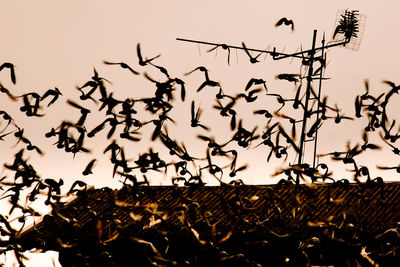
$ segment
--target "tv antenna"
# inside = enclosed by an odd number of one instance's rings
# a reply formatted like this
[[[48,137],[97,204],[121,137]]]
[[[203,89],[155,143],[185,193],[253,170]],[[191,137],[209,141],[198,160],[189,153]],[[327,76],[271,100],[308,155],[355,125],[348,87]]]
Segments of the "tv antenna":
[[[316,154],[319,126],[312,133],[307,128],[307,121],[313,112],[308,109],[312,87],[312,80],[319,80],[318,88],[318,92],[316,97],[318,105],[317,104],[316,118],[315,123],[325,118],[319,118],[320,109],[325,107],[321,107],[321,92],[323,76],[323,71],[326,67],[326,49],[334,47],[341,46],[356,52],[359,48],[364,30],[366,19],[366,15],[360,14],[358,10],[345,10],[338,10],[335,23],[335,29],[331,41],[325,45],[325,33],[323,36],[320,47],[316,47],[317,30],[314,29],[311,49],[290,54],[286,54],[282,52],[277,52],[275,46],[272,51],[268,50],[257,49],[240,46],[229,45],[222,43],[217,43],[179,38],[175,40],[217,47],[222,47],[226,49],[246,50],[252,52],[257,52],[261,54],[265,53],[271,55],[274,60],[281,60],[287,58],[298,58],[302,59],[302,65],[308,66],[308,73],[306,77],[307,83],[304,102],[303,106],[304,108],[301,133],[299,144],[298,161],[297,165],[302,167],[305,142],[314,141],[313,160],[313,168],[315,168],[316,162]],[[320,63],[319,68],[314,72],[314,63]],[[299,173],[296,178],[296,184],[300,183]]]

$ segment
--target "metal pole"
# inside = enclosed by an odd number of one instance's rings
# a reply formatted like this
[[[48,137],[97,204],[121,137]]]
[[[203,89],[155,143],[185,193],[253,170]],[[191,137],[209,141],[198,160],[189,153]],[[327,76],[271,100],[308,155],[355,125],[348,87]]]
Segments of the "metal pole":
[[[177,41],[191,42],[192,43],[209,45],[218,46],[224,45],[221,43],[214,43],[201,41],[186,39],[180,38],[176,38]],[[267,53],[271,54],[274,52],[264,50],[249,48],[246,49],[249,51],[256,52]],[[244,47],[229,45],[227,45],[225,46],[230,48],[244,50]],[[279,54],[278,52],[277,54]]]
[[[275,48],[271,51],[264,50],[251,48],[246,48],[246,50],[250,51],[270,54],[273,58],[274,60],[278,60],[290,57],[301,58],[303,58],[304,54],[315,54],[315,52],[320,50],[323,48],[321,47],[316,48],[309,50],[307,50],[299,52],[292,54],[287,54],[279,52],[276,52],[276,48],[274,47]],[[220,46],[224,45],[229,48],[236,49],[245,50],[243,47],[238,46],[228,45],[220,43],[215,43],[202,41],[186,39],[182,38],[176,38],[177,41],[181,41],[207,45]],[[348,41],[342,41],[344,42],[335,43],[324,47],[325,49],[328,48],[335,47],[340,45],[344,45],[348,43]]]
[[[325,36],[324,34],[322,42],[322,47],[321,54],[324,66],[321,69],[319,81],[318,101],[317,112],[317,116],[316,120],[318,121],[319,117],[319,111],[321,102],[320,101],[321,92],[322,82],[323,69],[325,68],[326,60],[326,58],[324,54]],[[314,146],[313,161],[313,168],[315,168],[316,162],[317,140],[318,142],[318,131],[319,127],[317,127],[315,134]]]
[[[308,104],[310,96],[311,85],[312,79],[313,69],[313,65],[315,50],[315,46],[317,30],[314,30],[313,37],[312,48],[310,51],[310,64],[308,72],[307,80],[306,97],[304,106],[304,110],[302,128],[300,140],[299,151],[298,165],[302,164],[302,157],[305,138],[306,121],[307,119]],[[299,185],[300,179],[300,174],[297,174],[296,181],[296,185]]]

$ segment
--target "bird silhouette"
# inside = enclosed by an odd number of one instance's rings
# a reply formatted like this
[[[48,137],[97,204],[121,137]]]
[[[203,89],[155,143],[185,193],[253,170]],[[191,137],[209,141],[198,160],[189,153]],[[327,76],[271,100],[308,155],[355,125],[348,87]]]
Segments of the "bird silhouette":
[[[87,188],[87,184],[84,182],[80,180],[76,180],[71,186],[69,192],[68,190],[67,195],[74,194],[72,193],[77,193],[78,196],[80,192],[85,192]]]
[[[115,163],[117,159],[117,156],[120,152],[122,148],[117,144],[116,140],[114,140],[104,149],[103,154],[106,154],[109,150],[111,154],[110,162],[111,160],[111,163]]]
[[[277,122],[270,126],[268,121],[268,123],[265,128],[266,128],[266,130],[261,136],[262,139],[267,142],[263,142],[263,144],[267,145],[272,147],[271,137],[274,133],[278,131],[279,130],[274,130],[279,124],[279,122]]]
[[[166,68],[165,68],[161,66],[156,65],[150,62],[149,63],[150,65],[155,67],[156,68],[163,74],[168,78],[171,78]]]
[[[222,179],[223,175],[223,169],[217,165],[213,163],[212,162],[210,153],[210,149],[208,148],[206,152],[207,165],[201,168],[200,167],[200,171],[204,169],[208,169],[209,173],[214,176],[218,179]],[[220,173],[220,177],[216,177],[217,172],[218,173]]]
[[[288,101],[292,101],[289,99],[284,99],[281,95],[274,93],[269,93],[265,95],[275,96],[277,100],[278,103],[282,105],[281,106],[280,108],[275,111],[278,112],[284,107],[286,102]]]
[[[43,114],[38,114],[39,109],[41,109],[40,102],[41,97],[38,93],[34,92],[30,92],[16,97],[18,98],[22,97],[24,105],[20,107],[20,111],[25,112],[25,114],[29,117],[34,116],[41,117],[45,115]]]
[[[263,85],[263,86],[265,89],[267,91],[266,81],[262,79],[251,78],[248,82],[245,88],[245,92],[246,91],[252,87],[250,86],[257,85]]]
[[[254,109],[253,114],[262,115],[266,116],[265,117],[270,119],[274,117],[273,116],[268,110],[264,109],[259,109],[261,110],[255,110]]]
[[[82,115],[85,114],[87,114],[91,112],[90,110],[83,107],[72,100],[68,99],[67,101],[67,105],[68,104],[75,108],[79,109]]]
[[[252,131],[249,131],[243,127],[243,125],[242,120],[239,120],[238,126],[236,131],[231,139],[232,141],[236,141],[240,147],[247,148],[253,140],[255,140],[259,138],[259,135],[255,135],[256,129],[257,131],[257,126],[254,127]]]
[[[361,99],[364,100],[368,99],[370,95],[369,94],[369,81],[368,79],[364,79],[365,93],[364,92],[361,96]]]
[[[161,56],[162,55],[158,55],[153,57],[149,59],[147,58],[143,59],[143,57],[141,53],[141,49],[140,44],[139,42],[137,45],[137,56],[139,60],[139,65],[141,66],[145,66],[152,61],[157,58]]]
[[[198,70],[204,72],[206,82],[207,81],[211,80],[209,78],[208,70],[207,68],[203,66],[200,66],[196,68],[191,71],[190,71],[186,73],[184,73],[184,77],[185,76],[192,74],[194,71]]]
[[[326,118],[330,118],[334,119],[334,120],[336,124],[340,123],[343,119],[352,120],[354,120],[354,118],[350,117],[340,114],[340,110],[337,105],[336,103],[335,106],[333,109],[336,113],[336,116],[332,117],[327,116],[329,117]]]
[[[289,26],[291,26],[291,30],[294,31],[294,25],[293,20],[289,20],[285,17],[282,18],[276,22],[275,27],[278,27],[284,24],[284,25]]]
[[[0,110],[0,115],[2,115],[3,119],[7,121],[7,125],[6,126],[1,132],[3,132],[6,128],[7,130],[8,126],[12,123],[10,122],[13,122],[13,118],[5,111],[4,110]]]
[[[276,77],[274,78],[282,80],[287,80],[287,81],[296,83],[298,82],[298,78],[295,78],[301,76],[298,74],[294,74],[283,73],[276,75]]]
[[[301,106],[304,108],[304,107],[301,101],[300,95],[301,91],[301,86],[302,86],[300,83],[300,87],[299,85],[296,91],[295,98],[293,100],[293,105],[292,105],[294,109],[298,109],[300,105]]]
[[[219,110],[221,116],[226,117],[231,117],[230,126],[231,126],[231,130],[234,130],[236,127],[236,118],[237,114],[233,107],[236,103],[236,99],[234,99],[225,106],[223,106],[221,102],[217,99],[216,98],[217,105],[213,105],[213,108],[217,110]]]
[[[387,139],[381,134],[383,133],[379,133],[379,134],[381,138],[388,146],[392,148],[392,152],[396,155],[400,155],[400,149],[387,141]]]
[[[354,105],[355,107],[355,115],[357,118],[361,118],[362,117],[361,113],[362,109],[362,101],[360,96],[356,96]]]
[[[171,155],[175,155],[180,149],[180,148],[177,142],[171,138],[168,134],[167,128],[165,127],[164,126],[164,130],[159,133],[159,137],[164,146],[169,149],[169,154]]]
[[[183,101],[185,101],[186,94],[185,83],[184,81],[178,78],[175,78],[171,80],[173,81],[173,82],[181,86],[181,94],[180,94],[182,102]]]
[[[291,145],[296,152],[299,153],[300,150],[298,146],[296,145],[295,140],[292,139],[281,126],[282,125],[278,125],[278,133],[277,138],[281,135],[285,138],[286,142]],[[275,145],[278,145],[278,142],[276,142],[277,144]]]
[[[228,51],[228,56],[227,61],[229,66],[230,64],[230,49],[228,45],[224,44],[217,44],[216,46],[208,50],[207,51],[207,52],[211,52],[215,50],[219,47],[223,48],[223,49]]]
[[[48,103],[47,107],[48,107],[54,103],[58,99],[61,94],[62,96],[62,94],[56,86],[54,89],[50,89],[48,90],[41,96],[40,100],[42,101],[48,97],[50,96],[54,96],[53,97],[49,103]]]
[[[262,91],[262,89],[260,88],[255,88],[257,89],[250,90],[248,93],[248,94],[243,93],[237,94],[235,98],[237,99],[240,98],[244,98],[248,104],[249,103],[254,102],[258,97],[257,95],[253,96],[253,95],[258,93]]]
[[[238,171],[239,172],[247,169],[248,165],[246,164],[244,165],[243,165],[239,167],[238,168],[234,167],[231,166],[231,170],[229,174],[230,177],[235,177]]]
[[[362,149],[361,151],[359,144],[357,144],[352,147],[351,148],[350,141],[348,141],[347,144],[347,151],[341,152],[333,152],[328,154],[331,154],[333,156],[332,159],[337,161],[341,161],[345,164],[355,164],[354,157],[360,154],[364,151]],[[344,156],[341,155],[345,154],[344,155]]]
[[[360,148],[365,151],[365,150],[369,149],[376,150],[382,149],[381,148],[380,146],[375,144],[369,143],[368,133],[365,131],[363,131],[362,138],[364,142],[363,143]]]
[[[96,69],[97,68],[93,68],[93,72],[94,72],[93,76],[90,78],[94,81],[98,83],[99,83],[99,85],[104,81],[108,81],[106,82],[111,83],[110,81],[102,77],[100,77]]]
[[[17,97],[12,94],[11,93],[5,86],[4,88],[4,85],[0,83],[0,91],[1,93],[5,93],[9,98],[11,100],[14,102],[17,101]]]
[[[314,134],[322,125],[322,123],[321,118],[318,118],[312,125],[308,131],[306,135],[311,138]]]
[[[229,142],[223,144],[219,144],[215,141],[214,137],[211,137],[203,135],[197,135],[197,139],[198,137],[199,139],[207,142],[207,147],[211,149],[211,154],[212,156],[221,155],[226,155],[226,152],[221,149],[229,143]]]
[[[277,112],[275,112],[274,115],[280,118],[287,119],[288,119],[291,124],[292,124],[291,133],[291,137],[294,141],[296,138],[296,123],[303,121],[301,120],[296,120],[296,119],[281,113]]]
[[[389,170],[391,169],[396,170],[397,173],[400,173],[400,165],[391,167],[377,165],[376,167],[379,169],[384,170]]]
[[[250,53],[250,52],[246,46],[244,42],[242,42],[242,46],[244,50],[245,51],[249,58],[251,63],[254,64],[259,62],[258,57],[264,52],[259,53],[257,56],[253,57]]]
[[[133,69],[127,64],[123,62],[111,62],[104,60],[103,59],[103,63],[107,65],[118,65],[125,69],[127,69],[131,72],[136,75],[137,75],[141,74],[137,71]]]
[[[83,171],[82,170],[82,175],[86,176],[90,174],[94,174],[93,173],[92,171],[95,165],[95,164],[97,161],[96,159],[92,159],[87,165]]]
[[[15,67],[12,63],[6,62],[7,63],[3,63],[0,67],[0,71],[1,71],[5,68],[11,69],[10,70],[10,74],[11,80],[13,84],[16,84]]]
[[[208,130],[210,129],[206,126],[200,123],[200,116],[202,112],[202,111],[199,106],[195,112],[195,103],[196,102],[192,101],[191,106],[191,127],[199,127],[205,129],[203,130]]]
[[[132,136],[135,134],[140,134],[140,132],[136,131],[130,131],[130,132],[126,130],[125,130],[121,133],[120,134],[120,138],[130,140],[128,141],[137,142],[141,140],[141,138],[139,137]]]
[[[197,90],[197,92],[200,92],[204,87],[208,86],[215,87],[219,87],[221,90],[221,87],[219,83],[215,81],[209,80],[207,80],[203,82]]]
[[[116,106],[123,103],[123,101],[115,99],[113,96],[113,92],[112,92],[107,96],[108,97],[104,99],[102,98],[98,100],[103,103],[101,105],[99,109],[99,111],[100,111],[107,107],[106,114],[106,115],[110,115],[115,112],[113,112],[113,111]]]
[[[3,134],[0,135],[0,141],[5,141],[4,137],[5,137],[15,132],[13,131]]]

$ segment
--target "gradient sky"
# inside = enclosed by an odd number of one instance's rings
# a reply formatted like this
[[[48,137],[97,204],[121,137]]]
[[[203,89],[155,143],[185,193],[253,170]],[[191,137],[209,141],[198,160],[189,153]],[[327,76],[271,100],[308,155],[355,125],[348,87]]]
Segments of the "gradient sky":
[[[210,47],[176,41],[178,37],[240,46],[243,40],[248,47],[263,49],[276,47],[277,51],[294,52],[300,48],[307,49],[311,46],[313,30],[318,30],[317,45],[321,40],[324,31],[328,41],[332,35],[338,9],[356,9],[368,16],[359,51],[337,48],[329,49],[327,55],[328,65],[324,76],[332,79],[323,82],[323,95],[328,95],[329,104],[337,103],[346,115],[354,116],[354,97],[364,92],[364,79],[369,79],[371,93],[375,95],[389,90],[388,86],[382,83],[383,79],[399,83],[400,71],[397,65],[400,55],[400,40],[395,32],[400,28],[399,1],[342,1],[287,1],[281,2],[265,1],[251,1],[245,4],[241,1],[143,1],[63,1],[2,1],[0,5],[2,13],[1,40],[0,44],[1,62],[12,62],[16,67],[17,84],[12,86],[7,70],[0,72],[0,80],[15,96],[34,91],[41,94],[51,88],[58,87],[63,95],[55,104],[43,110],[46,115],[42,118],[28,118],[19,109],[20,103],[14,103],[2,94],[2,109],[10,113],[17,124],[25,129],[24,134],[47,153],[42,157],[27,153],[31,163],[42,177],[63,178],[66,184],[70,184],[76,179],[84,179],[87,183],[97,186],[119,186],[118,178],[112,178],[112,167],[101,153],[108,142],[105,138],[88,141],[85,145],[94,149],[94,154],[73,156],[51,145],[57,140],[46,140],[44,133],[57,126],[65,119],[75,121],[79,118],[79,112],[64,103],[68,99],[80,100],[77,85],[82,85],[91,78],[94,66],[100,75],[113,83],[106,88],[118,98],[149,96],[148,92],[154,92],[154,85],[142,76],[134,76],[116,66],[103,65],[102,60],[126,62],[141,73],[148,72],[156,79],[163,79],[161,75],[152,70],[138,66],[136,44],[140,42],[144,56],[162,55],[153,63],[165,67],[173,77],[180,77],[187,83],[188,99],[185,103],[176,102],[177,111],[173,114],[178,125],[168,128],[171,135],[184,142],[191,154],[205,156],[204,143],[197,142],[193,135],[208,133],[190,128],[190,102],[193,98],[204,110],[201,121],[213,128],[212,135],[223,140],[233,135],[227,131],[229,126],[220,120],[210,108],[216,90],[212,89],[195,94],[196,89],[202,81],[201,74],[182,75],[198,66],[203,65],[209,69],[211,78],[219,82],[226,94],[241,93],[251,77],[266,79],[269,91],[289,96],[294,94],[293,84],[274,79],[278,73],[298,73],[300,68],[299,59],[275,61],[269,56],[252,66],[243,51],[232,51],[231,66],[227,64],[225,51],[219,50],[215,53],[206,53]],[[361,133],[366,121],[362,119],[355,122],[345,122],[338,125],[328,121],[320,131],[318,153],[346,150],[346,141],[361,142]],[[282,162],[266,163],[267,149],[260,147],[239,154],[239,166],[248,162],[250,168],[240,176],[247,184],[275,183],[278,179],[269,177]],[[398,165],[398,160],[386,149],[360,158],[360,164],[373,167],[377,164],[391,166]],[[1,146],[0,161],[10,163],[20,146],[15,147],[13,138],[9,136]],[[146,139],[139,144],[125,146],[128,159],[137,159],[137,154],[147,152],[149,147],[157,148],[157,144],[152,144]],[[274,24],[284,16],[294,21],[296,31],[292,32],[286,27],[275,28]],[[92,158],[99,158],[93,175],[83,178],[81,172]],[[167,176],[147,174],[153,184],[169,184],[172,171]],[[398,180],[398,174],[394,171],[380,172],[374,169],[372,177],[381,176],[388,180]],[[258,119],[250,116],[251,112],[244,107],[241,115],[250,130]],[[340,179],[350,175],[341,164],[334,172]],[[105,118],[93,116],[88,119],[89,130]],[[275,98],[265,97],[265,103],[256,107],[275,107]],[[395,103],[391,103],[389,113],[394,119],[400,110]],[[286,164],[295,160],[292,154]],[[370,141],[376,141],[374,137],[370,135]]]

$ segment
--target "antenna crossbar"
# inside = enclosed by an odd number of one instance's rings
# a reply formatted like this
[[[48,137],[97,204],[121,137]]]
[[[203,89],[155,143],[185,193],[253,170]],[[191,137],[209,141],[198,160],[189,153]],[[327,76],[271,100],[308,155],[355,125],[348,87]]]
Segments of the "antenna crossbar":
[[[272,51],[252,48],[246,48],[239,46],[229,45],[222,43],[205,42],[205,41],[194,40],[181,38],[176,38],[176,40],[181,41],[207,45],[218,46],[224,46],[228,48],[243,50],[248,50],[246,51],[265,53],[270,54],[274,60],[278,60],[290,57],[302,58],[306,58],[308,59],[310,58],[303,56],[306,54],[311,54],[321,50],[342,45],[346,45],[349,41],[347,40],[329,45],[322,47],[318,47],[313,50],[314,49],[311,49],[290,54],[286,54],[281,52],[277,52],[275,46]]]

